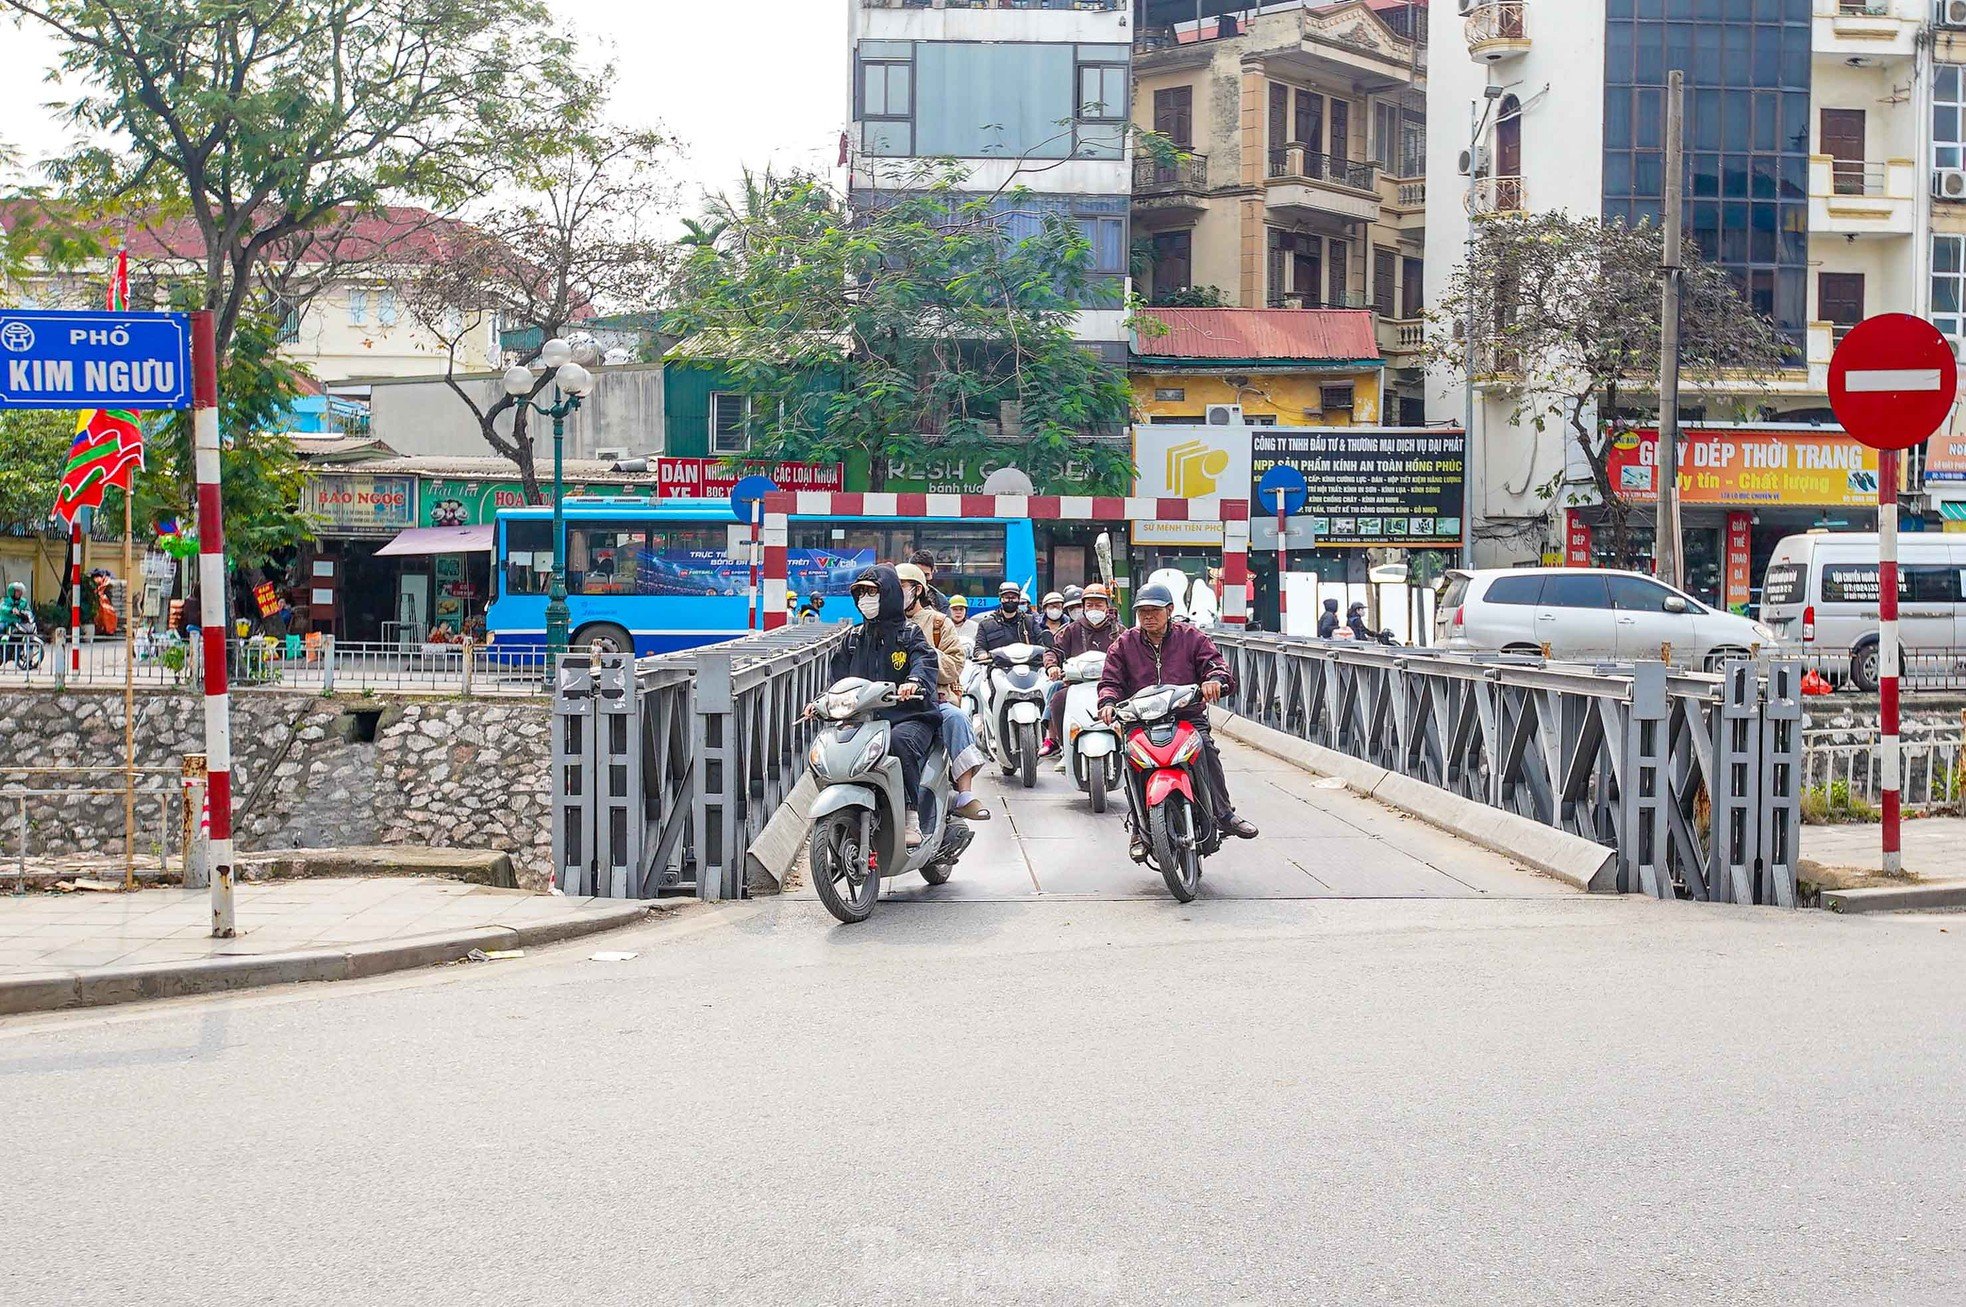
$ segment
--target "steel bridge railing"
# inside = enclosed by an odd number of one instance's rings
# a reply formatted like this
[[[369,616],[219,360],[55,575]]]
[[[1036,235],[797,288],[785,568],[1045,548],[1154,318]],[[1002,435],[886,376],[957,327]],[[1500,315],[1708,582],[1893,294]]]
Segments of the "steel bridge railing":
[[[801,776],[817,725],[800,720],[802,712],[828,685],[832,658],[846,638],[847,626],[794,625],[687,652],[635,660],[623,655],[565,655],[558,666],[554,689],[551,792],[555,881],[564,894],[643,899],[689,887],[706,900],[742,897],[745,853]]]
[[[1531,658],[1401,650],[1272,635],[1216,633],[1238,683],[1228,706],[1259,723],[1465,797],[1604,844],[1616,850],[1619,890],[1669,898],[1794,906],[1801,808],[1804,715],[1800,664],[1786,660],[1730,663],[1715,675],[1680,672],[1659,663],[1566,664]]]

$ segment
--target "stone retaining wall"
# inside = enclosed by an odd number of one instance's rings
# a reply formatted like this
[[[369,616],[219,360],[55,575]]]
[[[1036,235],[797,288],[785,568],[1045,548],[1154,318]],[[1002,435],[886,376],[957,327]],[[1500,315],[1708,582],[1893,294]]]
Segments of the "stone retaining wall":
[[[333,696],[260,690],[234,695],[235,825],[240,851],[378,844],[495,849],[509,854],[522,887],[543,889],[550,881],[549,779],[550,705],[546,700],[468,699],[420,695]],[[63,789],[119,786],[124,727],[121,691],[15,691],[0,693],[0,710],[9,729],[0,768],[0,787]],[[47,854],[121,851],[123,838],[122,796],[31,797],[28,808],[29,852]],[[178,767],[182,754],[203,750],[202,701],[197,694],[143,690],[137,698],[136,734],[139,766]],[[100,764],[105,770],[88,777],[24,776],[14,768]],[[0,850],[17,846],[18,802],[0,797]],[[139,806],[139,852],[154,852],[158,841],[156,803]]]

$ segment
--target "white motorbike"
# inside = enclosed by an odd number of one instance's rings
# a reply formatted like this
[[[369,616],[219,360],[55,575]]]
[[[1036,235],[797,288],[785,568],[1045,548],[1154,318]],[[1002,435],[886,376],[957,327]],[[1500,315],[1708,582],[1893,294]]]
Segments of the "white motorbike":
[[[1042,664],[1043,650],[1039,645],[1018,643],[997,649],[988,654],[987,675],[979,679],[980,695],[977,708],[980,741],[1006,775],[1017,775],[1024,788],[1034,787],[1048,692]]]
[[[1118,733],[1100,719],[1098,712],[1098,688],[1106,657],[1101,652],[1086,652],[1069,659],[1062,668],[1066,687],[1064,716],[1065,736],[1063,744],[1067,772],[1088,796],[1094,813],[1105,812],[1110,794],[1121,782]]]
[[[812,707],[825,723],[807,757],[820,790],[812,807],[809,864],[815,890],[829,912],[844,924],[866,920],[879,896],[879,882],[918,871],[931,886],[945,883],[974,834],[967,823],[950,815],[952,796],[950,761],[937,736],[923,767],[922,788],[930,798],[919,816],[923,837],[919,847],[908,849],[905,836],[906,797],[900,760],[889,750],[890,724],[877,715],[898,702],[893,684],[851,677],[834,684]]]

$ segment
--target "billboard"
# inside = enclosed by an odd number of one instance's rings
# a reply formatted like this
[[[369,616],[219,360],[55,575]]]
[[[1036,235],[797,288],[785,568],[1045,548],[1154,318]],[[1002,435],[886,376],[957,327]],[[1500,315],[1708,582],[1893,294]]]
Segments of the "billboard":
[[[1316,428],[1251,428],[1251,500],[1255,502],[1254,485],[1269,468],[1282,463],[1304,473],[1310,491],[1304,511],[1321,547],[1375,547],[1458,548],[1463,534],[1462,502],[1467,442],[1459,429],[1344,427]]]
[[[1251,426],[1147,423],[1133,427],[1136,476],[1134,495],[1141,497],[1190,499],[1252,496]],[[1220,547],[1224,538],[1218,522],[1133,522],[1132,543],[1171,546]]]
[[[392,536],[416,524],[416,477],[325,472],[313,475],[302,490],[301,511],[318,522],[324,534],[339,536]]]
[[[1876,505],[1878,488],[1878,456],[1839,431],[1736,428],[1691,428],[1681,433],[1678,483],[1682,503],[1742,506],[1765,505],[1831,507]],[[1618,434],[1607,449],[1607,472],[1613,489],[1628,503],[1658,502],[1658,432],[1643,428]]]

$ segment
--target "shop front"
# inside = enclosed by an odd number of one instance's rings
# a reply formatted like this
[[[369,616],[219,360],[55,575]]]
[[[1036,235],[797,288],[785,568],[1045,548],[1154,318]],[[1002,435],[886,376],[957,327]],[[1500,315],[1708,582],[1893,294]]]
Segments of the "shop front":
[[[346,641],[392,640],[406,624],[425,630],[429,614],[428,586],[419,580],[406,580],[401,560],[379,555],[381,550],[401,532],[417,525],[417,482],[413,476],[325,470],[316,472],[303,489],[301,509],[314,523],[316,537],[297,560],[301,592],[295,605],[310,627]]]
[[[1742,614],[1755,611],[1767,562],[1782,537],[1814,531],[1875,531],[1878,457],[1836,429],[1813,427],[1693,425],[1682,431],[1679,477],[1682,545],[1686,589],[1700,599]],[[1608,451],[1607,472],[1629,510],[1624,550],[1620,551],[1612,515],[1600,504],[1565,509],[1563,559],[1568,565],[1653,569],[1659,457],[1657,430],[1643,428],[1622,434]]]

